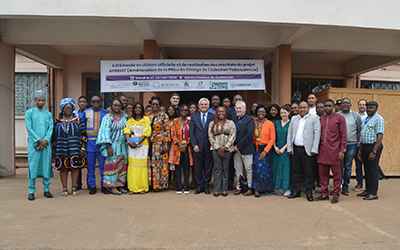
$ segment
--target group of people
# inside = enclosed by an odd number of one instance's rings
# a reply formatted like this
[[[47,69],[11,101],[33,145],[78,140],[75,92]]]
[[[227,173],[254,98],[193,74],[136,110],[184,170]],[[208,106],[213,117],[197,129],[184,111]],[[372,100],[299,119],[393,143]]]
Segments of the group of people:
[[[59,170],[62,187],[62,196],[77,196],[82,188],[82,168],[87,167],[87,185],[91,196],[97,192],[95,168],[97,162],[100,173],[101,192],[105,194],[144,194],[151,189],[155,191],[173,189],[179,194],[188,193],[190,188],[195,188],[195,194],[210,194],[210,181],[214,175],[213,195],[226,197],[229,190],[235,189],[234,194],[253,195],[258,198],[264,193],[297,198],[304,189],[308,201],[313,201],[315,186],[321,186],[321,194],[315,200],[328,200],[330,194],[328,190],[330,169],[334,176],[331,203],[338,203],[340,194],[348,195],[352,162],[355,157],[357,164],[357,185],[355,191],[363,190],[362,163],[365,171],[366,189],[358,195],[367,200],[377,199],[379,159],[383,148],[382,141],[385,123],[382,117],[377,113],[378,102],[359,100],[360,113],[350,111],[351,100],[343,97],[339,105],[330,99],[318,104],[316,94],[310,94],[307,101],[280,106],[275,103],[267,107],[258,102],[253,102],[248,111],[241,95],[235,95],[231,103],[229,98],[222,99],[217,95],[212,96],[211,101],[203,97],[196,103],[180,104],[180,96],[176,92],[170,96],[170,106],[164,107],[160,98],[154,95],[146,108],[140,101],[130,105],[125,94],[115,99],[107,110],[102,108],[102,98],[97,95],[91,96],[89,109],[87,97],[81,96],[78,100],[78,110],[73,99],[65,97],[60,103],[61,113],[53,120],[51,113],[43,108],[46,100],[43,91],[36,91],[35,96],[36,107],[26,111],[26,125],[28,134],[29,190],[28,200],[35,200],[35,181],[38,176],[43,178],[44,197],[52,198],[49,188],[50,179],[53,175],[51,164],[52,154],[55,160],[55,169]],[[71,193],[67,186],[68,172],[71,172]],[[236,172],[236,186],[233,185]]]

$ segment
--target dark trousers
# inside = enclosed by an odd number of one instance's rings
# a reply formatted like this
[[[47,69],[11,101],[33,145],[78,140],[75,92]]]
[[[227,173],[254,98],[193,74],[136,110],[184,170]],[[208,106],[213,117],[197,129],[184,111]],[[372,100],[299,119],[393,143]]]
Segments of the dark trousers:
[[[211,152],[207,152],[203,150],[204,151],[198,152],[199,153],[194,152],[195,175],[195,176],[198,188],[208,188],[211,179],[212,171],[212,157]]]
[[[304,186],[306,195],[312,195],[312,192],[314,181],[315,156],[308,156],[305,151],[305,148],[303,147],[294,146],[294,153],[292,156],[292,171],[291,176],[293,188],[292,192],[297,194],[301,193],[303,180],[304,180]]]
[[[234,184],[235,171],[233,158],[234,154],[234,153],[235,152],[231,153],[229,157],[228,172],[228,187],[232,187]]]
[[[232,153],[227,151],[224,152],[224,157],[221,158],[218,154],[218,150],[211,150],[212,153],[214,165],[214,192],[228,191],[228,180],[229,164]]]
[[[187,148],[185,152],[181,152],[180,159],[180,161],[178,165],[175,165],[175,173],[177,181],[177,188],[180,189],[182,188],[182,170],[183,168],[184,178],[184,188],[188,188],[189,177],[190,173],[190,165],[189,152]]]
[[[378,189],[379,178],[378,173],[378,169],[380,157],[383,149],[383,145],[381,145],[379,149],[378,148],[376,156],[374,160],[375,161],[369,161],[368,158],[374,147],[374,144],[363,144],[362,147],[361,152],[362,162],[364,163],[365,179],[366,187],[366,191],[376,196]]]

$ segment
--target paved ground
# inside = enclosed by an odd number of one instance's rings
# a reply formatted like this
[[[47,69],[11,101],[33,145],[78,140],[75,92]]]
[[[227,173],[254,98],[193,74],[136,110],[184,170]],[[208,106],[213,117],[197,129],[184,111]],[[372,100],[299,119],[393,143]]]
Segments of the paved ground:
[[[125,195],[119,196],[98,194],[90,196],[87,190],[82,190],[80,196],[60,197],[61,186],[58,176],[51,181],[51,191],[54,195],[53,199],[43,198],[40,181],[37,186],[36,200],[30,203],[27,199],[27,169],[18,169],[16,177],[0,179],[0,249],[307,249],[311,248],[336,249],[400,249],[400,179],[394,179],[380,181],[379,200],[371,201],[364,201],[353,192],[347,197],[341,197],[339,204],[333,205],[328,201],[307,202],[304,196],[293,200],[282,197],[264,195],[258,199],[253,197],[235,196],[230,192],[227,198],[203,194],[195,195],[193,193],[178,195],[171,191],[153,192],[143,195]]]

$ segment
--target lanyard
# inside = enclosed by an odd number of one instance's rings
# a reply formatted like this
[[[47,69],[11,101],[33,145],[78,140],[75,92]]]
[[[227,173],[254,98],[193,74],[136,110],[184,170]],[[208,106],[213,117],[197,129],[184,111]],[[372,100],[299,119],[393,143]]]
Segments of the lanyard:
[[[375,114],[370,117],[365,118],[364,125],[365,126],[371,119]]]

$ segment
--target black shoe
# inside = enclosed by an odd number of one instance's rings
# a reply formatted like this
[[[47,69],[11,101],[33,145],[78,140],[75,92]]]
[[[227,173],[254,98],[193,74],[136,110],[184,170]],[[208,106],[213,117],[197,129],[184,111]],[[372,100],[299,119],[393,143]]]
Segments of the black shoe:
[[[217,196],[218,198],[219,194],[218,192],[214,192],[213,194],[216,198]]]
[[[76,184],[76,190],[82,190],[82,184]]]
[[[105,194],[110,194],[110,192],[108,188],[104,187],[102,187],[101,190],[102,193]]]
[[[46,192],[44,192],[44,196],[47,198],[53,198],[53,195],[48,191]]]
[[[307,195],[307,200],[310,202],[314,201],[313,195]]]
[[[229,194],[226,192],[222,192],[222,196],[225,197]]]
[[[28,197],[28,200],[31,201],[35,200],[35,197],[33,193],[30,193]]]
[[[97,188],[95,187],[89,189],[89,191],[90,189],[89,194],[92,195],[96,194],[97,190]]]
[[[210,191],[208,187],[206,187],[204,191],[206,195],[207,194],[210,194]]]
[[[198,187],[194,193],[194,194],[198,194],[204,192],[204,190],[202,188]]]
[[[291,199],[292,198],[302,197],[301,196],[299,192],[299,194],[297,193],[292,193],[287,197]]]
[[[348,196],[349,195],[349,191],[346,189],[342,189],[342,194]]]

